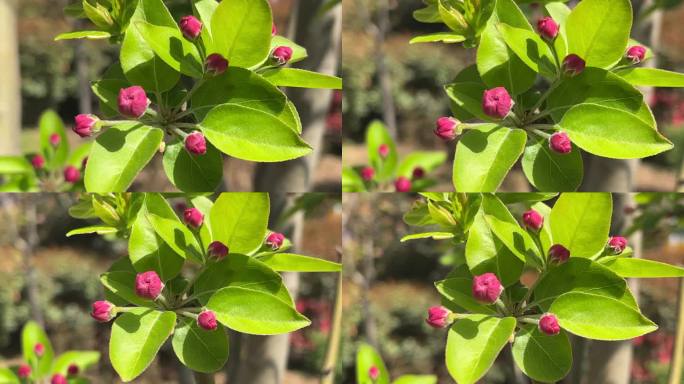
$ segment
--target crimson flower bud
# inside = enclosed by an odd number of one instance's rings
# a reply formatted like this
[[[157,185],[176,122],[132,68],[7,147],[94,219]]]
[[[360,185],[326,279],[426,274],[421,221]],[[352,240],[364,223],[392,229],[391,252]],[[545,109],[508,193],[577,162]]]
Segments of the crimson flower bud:
[[[135,282],[135,291],[137,296],[147,299],[156,300],[162,292],[164,285],[159,276],[155,271],[148,271],[146,272],[137,274]]]
[[[71,183],[75,183],[79,181],[81,177],[81,173],[80,172],[76,167],[72,166],[67,166],[64,170],[64,178],[66,182]]]
[[[411,181],[407,178],[403,176],[401,176],[396,179],[394,183],[396,191],[399,192],[409,192],[411,189],[412,185]]]
[[[42,169],[45,165],[45,159],[42,155],[38,154],[36,155],[35,155],[31,158],[31,162],[34,168],[37,169]]]
[[[380,373],[379,369],[375,366],[371,366],[368,371],[368,374],[372,381],[373,380],[377,380],[379,377]]]
[[[555,244],[550,247],[548,252],[550,260],[559,264],[566,262],[570,256],[570,251],[561,244]]]
[[[80,371],[79,367],[75,364],[70,364],[67,369],[68,376],[71,377],[76,376],[78,375]]]
[[[223,74],[227,69],[229,65],[229,61],[221,55],[216,53],[213,53],[208,56],[205,63],[205,67],[207,72],[215,76]]]
[[[278,34],[278,30],[275,24],[273,22],[272,27],[272,36],[274,36]]]
[[[281,233],[276,232],[272,232],[267,238],[265,243],[270,246],[274,250],[275,250],[279,249],[282,245],[285,239],[285,236]]]
[[[428,309],[428,316],[426,320],[427,324],[435,328],[443,328],[450,324],[450,319],[451,311],[446,308],[442,306],[433,306]]]
[[[60,374],[54,374],[51,379],[50,384],[66,384],[68,383],[66,377]]]
[[[556,132],[550,137],[549,142],[549,148],[553,151],[560,154],[569,154],[572,150],[572,144],[568,135],[564,132]]]
[[[197,323],[199,327],[205,330],[211,331],[216,330],[218,325],[217,322],[216,317],[214,312],[209,310],[205,310],[199,314],[197,319]]]
[[[571,76],[575,76],[581,74],[585,68],[586,62],[582,58],[575,54],[569,54],[563,61],[563,71],[566,75]]]
[[[81,137],[90,137],[93,133],[99,120],[97,116],[90,114],[80,114],[75,117],[75,124],[73,128],[74,132]]]
[[[543,226],[544,218],[540,213],[533,209],[531,209],[525,212],[524,212],[522,217],[524,226],[529,229],[536,231],[540,230]]]
[[[28,364],[22,363],[18,368],[17,373],[20,379],[24,379],[29,377],[31,373],[31,368]]]
[[[608,243],[608,247],[612,252],[613,254],[618,255],[622,253],[627,246],[628,243],[626,238],[619,236],[614,236],[609,239]]]
[[[539,19],[537,23],[537,28],[542,37],[547,38],[545,39],[551,40],[555,39],[559,31],[559,27],[552,17],[544,17]]]
[[[374,168],[370,167],[364,167],[361,171],[361,176],[363,180],[367,181],[367,182],[372,180],[375,174],[375,172]]]
[[[34,353],[37,357],[41,357],[44,355],[45,351],[45,346],[41,343],[36,343],[34,346]]]
[[[473,297],[480,302],[488,304],[492,304],[497,301],[504,288],[497,277],[494,273],[489,272],[481,275],[475,276],[473,277],[472,291]]]
[[[210,258],[218,260],[221,260],[227,256],[229,252],[229,248],[226,245],[219,241],[215,241],[209,244],[207,253]]]
[[[412,172],[412,177],[414,180],[421,179],[425,176],[425,171],[422,167],[418,166],[419,167],[415,167]]]
[[[633,64],[637,64],[643,61],[645,57],[646,53],[646,48],[642,46],[638,45],[636,45],[629,48],[626,54],[626,57],[630,60],[631,60]]]
[[[105,323],[111,321],[115,316],[114,310],[115,306],[111,302],[105,301],[97,301],[92,304],[91,318],[92,317],[99,322]]]
[[[561,329],[556,316],[550,313],[545,313],[540,319],[538,327],[541,332],[547,335],[551,335],[551,336],[559,334]]]
[[[455,139],[457,135],[456,127],[461,123],[458,120],[452,117],[448,117],[440,117],[436,122],[436,126],[434,131],[435,135],[444,140],[449,141]]]
[[[293,51],[290,47],[286,46],[279,46],[274,49],[271,56],[275,60],[276,60],[279,65],[285,65],[290,61],[292,57]]]
[[[185,37],[190,40],[195,40],[200,34],[202,30],[203,25],[201,21],[194,16],[189,15],[181,18],[179,24],[180,29]]]
[[[381,144],[378,148],[378,153],[383,159],[387,157],[389,155],[390,149],[388,145],[386,144]]]
[[[199,228],[203,224],[204,214],[196,208],[187,208],[184,212],[184,222],[189,226],[195,228]]]
[[[150,103],[150,102],[143,88],[139,86],[133,86],[126,88],[122,88],[119,93],[118,100],[118,107],[119,111],[123,116],[137,119],[144,115]]]
[[[482,107],[485,114],[496,119],[504,119],[510,112],[514,103],[507,90],[503,87],[496,87],[496,88],[485,90],[483,94]]]
[[[185,139],[185,147],[187,151],[195,155],[202,155],[206,154],[207,150],[206,141],[203,133],[199,131],[195,131],[188,135]]]
[[[55,133],[54,133],[49,136],[49,141],[51,145],[52,146],[56,148],[57,147],[58,147],[61,141],[61,138],[59,134]]]

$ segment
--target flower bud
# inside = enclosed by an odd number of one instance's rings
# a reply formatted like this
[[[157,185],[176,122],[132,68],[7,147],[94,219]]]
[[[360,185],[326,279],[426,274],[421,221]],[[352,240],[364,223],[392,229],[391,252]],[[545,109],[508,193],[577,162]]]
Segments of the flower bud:
[[[61,142],[61,137],[59,134],[55,133],[54,133],[49,136],[49,141],[52,147],[57,148]]]
[[[190,40],[195,40],[200,34],[202,30],[203,25],[201,21],[194,16],[189,15],[181,18],[179,24],[180,29],[185,37]]]
[[[372,180],[375,174],[375,172],[374,168],[370,167],[364,167],[361,171],[361,176],[363,180],[368,182]]]
[[[530,230],[537,231],[541,229],[544,221],[544,217],[540,213],[533,209],[531,209],[525,212],[524,212],[522,217],[524,226]]]
[[[440,117],[436,122],[436,126],[434,131],[435,135],[443,140],[447,141],[454,140],[457,135],[457,131],[456,127],[461,123],[458,120],[452,117],[448,117]]]
[[[375,366],[374,365],[370,367],[368,371],[368,375],[370,379],[375,381],[376,380],[379,378],[380,373],[379,369]]]
[[[561,264],[565,262],[569,259],[570,255],[570,251],[561,244],[555,244],[550,247],[548,252],[549,258],[551,261],[556,263]]]
[[[485,114],[496,119],[504,119],[510,112],[514,103],[507,90],[503,87],[496,87],[496,88],[485,90],[483,94],[482,107]]]
[[[450,319],[451,311],[446,308],[442,306],[433,306],[428,309],[428,316],[426,320],[427,324],[435,328],[443,328],[450,324]]]
[[[216,317],[214,312],[209,310],[205,310],[199,314],[197,319],[197,323],[199,327],[205,330],[211,331],[216,330],[218,325],[217,322]]]
[[[633,64],[637,64],[643,61],[645,57],[647,51],[645,47],[638,45],[636,45],[629,48],[626,54],[627,59],[631,60]]]
[[[75,183],[79,181],[81,177],[81,173],[80,172],[76,167],[72,166],[67,166],[64,170],[64,178],[66,182],[71,183]]]
[[[281,233],[276,232],[272,232],[267,238],[265,243],[270,246],[274,250],[275,250],[279,249],[282,245],[285,239],[285,236]]]
[[[562,68],[564,73],[569,76],[574,76],[578,75],[584,71],[586,63],[582,58],[575,54],[570,54],[563,60],[563,64]]]
[[[608,243],[608,247],[614,255],[618,255],[622,253],[627,246],[628,243],[626,238],[619,236],[614,236],[609,239]]]
[[[474,298],[482,303],[491,304],[497,301],[501,293],[504,289],[496,275],[493,273],[489,272],[484,274],[473,277],[472,292]]]
[[[164,287],[164,285],[159,276],[155,271],[149,271],[137,274],[135,282],[135,291],[137,296],[147,299],[156,300],[160,295]]]
[[[197,155],[202,155],[206,154],[207,150],[206,141],[203,133],[199,131],[195,131],[188,135],[185,139],[185,146],[186,150],[192,154]]]
[[[537,28],[541,36],[546,39],[551,40],[555,39],[559,31],[559,25],[555,22],[553,18],[549,17],[544,17],[539,19],[537,23]]]
[[[387,157],[389,155],[390,149],[388,145],[386,144],[381,144],[378,148],[378,153],[383,159]]]
[[[185,224],[195,229],[200,227],[203,223],[204,216],[203,213],[196,208],[187,208],[184,212],[184,220]]]
[[[217,261],[221,260],[227,256],[229,252],[229,248],[226,245],[219,241],[214,241],[209,244],[207,251],[209,258],[216,259]]]
[[[31,159],[31,163],[35,169],[42,169],[45,165],[45,159],[42,155],[38,154],[35,154]]]
[[[66,377],[61,374],[54,374],[51,379],[50,384],[66,384],[68,383]]]
[[[547,335],[551,335],[551,336],[559,334],[561,329],[556,316],[550,313],[545,313],[540,319],[538,327],[541,332]]]
[[[78,375],[80,371],[78,365],[74,364],[70,364],[67,369],[67,376],[69,377],[73,377]]]
[[[425,169],[419,166],[417,167],[415,167],[412,172],[412,179],[415,180],[421,179],[426,176],[425,175]]]
[[[275,48],[272,52],[272,58],[280,65],[285,65],[290,61],[292,57],[293,51],[290,47],[284,46],[280,46]]]
[[[229,65],[229,61],[221,55],[216,53],[213,53],[208,56],[205,63],[205,67],[207,72],[212,75],[217,76],[223,74],[227,69]]]
[[[560,154],[569,154],[572,150],[572,144],[568,135],[564,132],[556,132],[550,137],[549,142],[549,148],[553,151]]]
[[[396,179],[394,183],[396,192],[409,192],[411,189],[412,185],[411,181],[407,178],[403,176],[401,176]]]
[[[144,115],[150,103],[150,102],[143,88],[139,86],[133,86],[126,88],[122,88],[119,93],[118,100],[118,107],[119,111],[123,116],[137,119]]]
[[[97,301],[92,304],[91,318],[92,317],[99,322],[105,323],[111,321],[115,316],[114,310],[115,306],[110,302],[106,301]]]
[[[24,379],[28,378],[31,374],[32,370],[30,366],[28,364],[22,363],[18,368],[17,372],[18,376],[20,379]]]
[[[45,346],[41,343],[36,343],[33,350],[35,355],[38,357],[42,357],[44,355],[45,351]]]
[[[90,114],[80,114],[75,117],[75,124],[73,128],[74,132],[81,137],[90,137],[93,133],[99,120],[97,116]]]

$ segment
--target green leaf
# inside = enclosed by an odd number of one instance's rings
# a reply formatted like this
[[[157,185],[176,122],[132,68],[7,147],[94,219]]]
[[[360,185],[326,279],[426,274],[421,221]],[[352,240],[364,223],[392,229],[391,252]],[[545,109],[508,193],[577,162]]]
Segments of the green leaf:
[[[80,39],[88,39],[92,40],[107,39],[111,37],[111,35],[109,32],[96,30],[86,30],[82,31],[78,31],[63,33],[54,38],[55,41],[65,40]]]
[[[173,251],[182,257],[202,264],[202,256],[204,253],[194,234],[176,217],[172,218],[161,217],[151,213],[146,216],[157,234]]]
[[[393,382],[393,384],[437,384],[437,377],[432,375],[402,375]]]
[[[275,253],[258,257],[258,260],[262,262],[273,270],[281,272],[339,272],[342,268],[341,264],[318,258],[290,253]]]
[[[34,321],[29,321],[23,327],[21,335],[21,341],[23,356],[23,360],[28,363],[33,367],[32,377],[37,378],[42,377],[48,374],[52,366],[54,355],[54,351],[51,342],[43,329]],[[39,359],[34,352],[34,346],[39,343],[44,345],[44,354]]]
[[[71,350],[73,351],[68,351],[61,355],[56,359],[52,369],[52,373],[60,373],[66,376],[69,365],[75,364],[81,373],[88,369],[88,368],[97,364],[100,359],[100,353],[96,351],[81,351]]]
[[[219,4],[219,2],[215,0],[197,0],[192,3],[194,12],[201,21],[203,23],[201,33],[201,41],[205,48],[205,52],[214,52],[213,45],[213,34],[212,30],[211,19]]]
[[[117,228],[109,226],[99,226],[91,226],[74,229],[70,231],[66,234],[66,237],[70,237],[76,235],[91,234],[95,233],[101,235],[112,233],[116,233],[118,230]]]
[[[149,46],[154,50],[155,54],[176,71],[195,78],[202,78],[204,71],[202,60],[199,51],[195,45],[184,37],[178,28],[154,25],[143,21],[137,21],[134,25],[142,35]]]
[[[64,124],[58,114],[52,110],[47,110],[41,115],[39,120],[40,142],[41,151],[46,157],[48,169],[60,169],[64,164],[68,155],[69,149],[68,139],[65,132]],[[50,135],[57,134],[60,138],[60,142],[57,148],[52,147],[50,143]]]
[[[440,281],[435,282],[435,287],[444,299],[451,303],[472,313],[496,314],[495,309],[490,306],[481,303],[474,299],[472,295],[472,277],[468,272],[468,275],[451,277]]]
[[[451,32],[435,32],[437,33],[432,33],[415,37],[410,40],[408,44],[423,43],[441,42],[448,43],[459,43],[465,41],[466,37],[462,35]]]
[[[338,77],[296,68],[280,68],[276,69],[270,69],[260,73],[264,78],[276,86],[289,87],[314,88],[325,89],[342,89],[342,79]]]
[[[600,340],[628,340],[654,331],[659,327],[641,314],[638,310],[615,299],[584,292],[571,292],[562,295],[555,300],[550,309],[557,317],[562,328],[572,333],[585,338]]]
[[[456,321],[449,330],[446,348],[446,363],[448,371],[454,380],[460,384],[474,384],[488,371],[514,331],[516,324],[515,318],[508,317],[504,318],[493,317],[482,315],[465,315]]]
[[[602,251],[607,243],[612,211],[612,199],[610,193],[563,193],[559,198],[551,212],[550,222],[544,225],[550,225],[555,243],[565,246],[570,252],[571,257],[591,257]]]
[[[448,0],[438,0],[436,1],[439,13],[439,14],[443,22],[452,30],[457,33],[462,34],[466,33],[468,28],[468,22],[463,16],[459,9],[456,8],[455,2]]]
[[[128,189],[138,174],[152,158],[157,151],[163,139],[164,133],[161,129],[132,122],[119,124],[109,128],[99,135],[92,147],[85,171],[85,187],[90,192],[122,192]]]
[[[497,190],[510,170],[524,150],[527,135],[523,130],[504,127],[494,124],[487,124],[466,131],[462,136],[457,144],[453,170],[453,183],[458,192],[493,192]]]
[[[572,366],[572,349],[567,334],[562,331],[557,335],[551,336],[544,334],[534,325],[523,325],[520,330],[516,335],[512,348],[512,352],[514,360],[518,366],[524,373],[535,381],[547,383],[553,383],[560,380],[568,374]]]
[[[684,74],[655,68],[645,68],[640,67],[636,68],[629,68],[616,71],[616,73],[626,80],[626,81],[635,86],[656,87],[684,87]]]
[[[271,39],[272,17],[270,5],[266,0],[227,0],[221,2],[214,13],[211,24],[212,32],[214,39],[214,50],[228,59],[231,65],[244,68],[254,67],[262,63],[269,56]]]
[[[196,321],[192,319],[184,318],[179,321],[179,324],[176,328],[172,340],[173,350],[180,361],[186,366],[194,371],[208,373],[216,372],[222,368],[228,360],[229,352],[229,342],[224,328],[220,326],[215,330],[211,331],[204,330],[198,326]]]
[[[135,271],[114,271],[105,273],[100,276],[100,282],[115,295],[128,302],[137,306],[150,308],[155,307],[154,301],[139,297],[134,290],[136,275]]]
[[[21,384],[21,383],[19,379],[13,371],[8,368],[0,368],[0,384]]]
[[[390,378],[387,368],[380,354],[371,346],[365,343],[360,343],[356,353],[356,382],[359,384],[389,384]],[[373,380],[369,375],[369,371],[373,367],[377,368],[379,373],[377,379]]]
[[[528,29],[518,28],[500,22],[497,26],[498,30],[508,46],[520,59],[523,63],[536,72],[548,78],[555,78],[558,71],[557,62],[552,50],[545,41],[541,39],[538,34],[533,31]]]
[[[660,134],[648,124],[639,118],[632,114],[618,109],[591,104],[580,104],[568,110],[559,124],[560,129],[566,131],[573,143],[588,152],[598,156],[620,159],[631,159],[647,157],[672,149],[672,143]]]
[[[122,314],[113,322],[109,347],[109,354],[112,366],[124,382],[130,382],[147,369],[166,340],[172,334],[176,321],[176,316],[175,312],[136,309],[135,311]]]
[[[106,79],[106,78],[99,81],[93,82],[91,86],[92,91],[99,99],[101,109],[102,109],[105,116],[119,116],[118,107],[118,96],[121,89],[129,86],[129,82],[127,80],[117,79]]]
[[[92,146],[92,142],[88,141],[81,145],[71,152],[66,162],[66,164],[74,166],[78,168],[82,168],[83,160],[87,158],[91,150]]]
[[[163,167],[166,174],[170,181],[180,190],[186,192],[203,192],[216,190],[223,178],[223,159],[221,153],[214,147],[210,144],[207,145],[207,152],[203,155],[192,155],[186,150],[183,142],[178,141],[174,143],[166,146],[163,158]]]
[[[8,175],[9,174],[32,174],[34,171],[33,167],[29,161],[25,157],[17,156],[0,156],[0,174]]]
[[[576,54],[585,60],[588,67],[608,68],[620,60],[626,51],[632,25],[632,8],[629,0],[584,0],[574,8],[568,17],[566,28],[569,54]]]
[[[209,141],[224,153],[237,158],[245,160],[263,162],[278,162],[295,159],[309,154],[312,150],[310,146],[302,140],[298,134],[276,117],[260,110],[245,106],[230,103],[217,106],[210,111],[199,126]]]
[[[393,179],[398,161],[398,156],[395,143],[384,124],[376,119],[368,126],[365,137],[369,161],[371,165],[376,171],[376,178],[380,183],[388,180]],[[383,159],[379,153],[379,147],[384,144],[388,146],[389,152],[387,156]]]
[[[447,154],[442,151],[415,151],[406,156],[399,165],[397,171],[397,176],[404,176],[410,179],[415,168],[419,167],[428,173],[434,170],[443,164],[447,158]]]
[[[452,83],[445,86],[445,90],[451,101],[450,106],[454,116],[461,121],[467,121],[475,118],[491,122],[492,118],[485,114],[482,109],[482,103],[483,93],[487,88],[479,74],[476,65],[472,65],[462,70],[456,77]]]
[[[621,257],[604,257],[599,259],[599,263],[605,266],[620,276],[626,278],[655,278],[678,277],[684,277],[684,268],[652,260]]]
[[[359,174],[355,169],[348,167],[344,167],[342,170],[342,188],[343,192],[359,192],[366,191],[365,183]]]
[[[430,238],[434,240],[444,240],[453,238],[456,236],[452,233],[448,232],[427,232],[423,233],[419,233],[407,235],[401,238],[400,242],[404,242],[412,240]]]
[[[305,48],[282,36],[277,35],[272,37],[270,48],[271,51],[276,48],[281,46],[285,46],[289,47],[293,50],[291,60],[290,58],[289,65],[303,60],[307,58],[308,54],[306,48]]]
[[[548,140],[537,138],[530,138],[526,146],[522,161],[523,170],[527,178],[536,189],[542,191],[575,191],[581,184],[583,177],[583,163],[580,151],[577,147],[573,147],[572,153],[566,154],[562,154],[555,152],[550,149]]]
[[[563,2],[553,1],[544,5],[547,14],[552,17],[557,24],[559,24],[559,33],[553,44],[556,51],[557,58],[561,61],[567,56],[568,45],[567,40],[567,19],[571,12],[571,9],[565,4]]]
[[[228,246],[231,252],[246,254],[250,253],[261,247],[266,236],[270,206],[269,196],[265,193],[224,193],[219,196],[211,209],[210,218],[211,231],[214,241],[220,241]]]
[[[258,335],[271,335],[287,333],[300,329],[309,325],[310,321],[295,310],[291,304],[283,301],[278,297],[261,291],[234,286],[220,289],[212,295],[206,307],[216,313],[217,320],[226,326],[239,332]]]

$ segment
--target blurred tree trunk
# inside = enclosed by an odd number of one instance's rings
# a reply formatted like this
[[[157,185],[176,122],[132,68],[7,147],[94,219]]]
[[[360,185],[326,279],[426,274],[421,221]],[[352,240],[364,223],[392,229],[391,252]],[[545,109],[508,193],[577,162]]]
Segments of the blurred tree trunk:
[[[92,114],[92,98],[89,75],[89,64],[85,46],[86,41],[82,39],[75,40],[75,54],[78,83],[79,113],[84,114]],[[84,29],[84,22],[78,19],[75,23],[75,30],[80,30]]]
[[[0,0],[0,48],[0,155],[17,155],[21,153],[20,137],[21,131],[21,83],[19,59],[17,20],[16,14],[17,0]]]

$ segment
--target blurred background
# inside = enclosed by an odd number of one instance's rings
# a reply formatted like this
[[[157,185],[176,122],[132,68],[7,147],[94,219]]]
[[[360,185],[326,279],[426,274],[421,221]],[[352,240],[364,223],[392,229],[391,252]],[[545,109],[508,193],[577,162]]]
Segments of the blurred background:
[[[344,104],[343,162],[345,166],[358,166],[369,164],[363,143],[367,126],[374,119],[383,120],[397,141],[400,159],[417,150],[445,150],[450,158],[435,173],[440,183],[429,189],[443,191],[452,190],[451,173],[455,143],[444,143],[432,133],[436,119],[449,114],[448,98],[443,89],[461,70],[475,61],[475,49],[464,49],[461,44],[430,43],[409,45],[409,40],[415,36],[444,30],[444,24],[422,24],[413,19],[412,12],[423,7],[422,0],[343,0],[343,40],[344,52],[342,66],[344,81]],[[661,132],[675,143],[675,150],[637,162],[599,161],[595,158],[585,160],[585,183],[581,189],[593,191],[674,191],[684,152],[684,90],[664,89],[643,89],[649,103],[653,109]],[[633,36],[654,48],[658,67],[683,72],[684,66],[684,7],[681,0],[632,0],[636,15]],[[518,164],[502,185],[501,191],[525,191],[531,189]],[[536,20],[544,10],[532,1],[517,1],[532,4],[520,5],[530,20]],[[613,172],[618,180],[610,180],[605,174]],[[569,0],[568,5],[573,6],[578,0]]]
[[[89,315],[91,302],[104,298],[98,275],[108,270],[113,261],[127,255],[127,242],[119,240],[110,241],[101,236],[76,236],[68,239],[64,236],[69,230],[90,224],[69,217],[67,209],[78,200],[76,195],[62,194],[31,194],[19,195],[1,194],[0,200],[0,282],[0,366],[14,366],[21,362],[20,330],[28,320],[34,320],[44,326],[57,354],[75,349],[100,351],[102,355],[99,365],[84,374],[95,383],[120,383],[108,360],[108,341],[111,324],[98,324]],[[284,280],[295,298],[298,309],[312,320],[312,325],[287,336],[263,337],[231,334],[231,355],[224,370],[217,375],[217,383],[256,383],[273,384],[273,379],[265,380],[258,375],[265,372],[282,377],[284,383],[302,384],[319,383],[333,321],[333,313],[338,275],[334,273],[283,273]],[[296,252],[338,262],[341,233],[341,200],[339,195],[311,194],[307,195],[271,195],[271,205],[275,220],[287,214],[286,226],[270,226],[286,233],[294,241]],[[191,372],[182,368],[175,355],[168,340],[151,366],[135,383],[193,383]],[[251,351],[266,344],[270,347],[257,354]],[[282,373],[274,361],[284,358]],[[266,368],[254,368],[265,361],[272,362]]]
[[[345,260],[345,344],[343,356],[343,383],[355,383],[354,358],[358,345],[363,341],[375,346],[386,361],[392,380],[404,374],[437,374],[441,383],[453,383],[446,369],[444,358],[447,331],[432,329],[425,322],[428,307],[440,304],[440,297],[432,282],[445,278],[459,257],[450,241],[419,240],[400,243],[399,239],[408,234],[429,231],[427,227],[412,227],[402,221],[402,216],[420,196],[408,194],[345,194],[343,204],[344,218],[343,239]],[[574,360],[572,372],[562,384],[645,384],[660,383],[679,384],[684,382],[668,377],[673,362],[680,279],[643,279],[629,282],[644,313],[659,325],[659,330],[640,338],[623,342],[602,342],[573,338]],[[667,194],[615,195],[611,234],[626,234],[639,257],[681,265],[684,261],[684,195]],[[506,347],[491,370],[480,382],[490,384],[529,384],[528,379],[514,369],[510,348]],[[545,202],[552,207],[554,200]]]
[[[56,110],[70,129],[75,115],[82,113],[98,113],[98,103],[90,88],[90,82],[95,80],[119,57],[118,48],[105,41],[76,40],[55,42],[54,37],[61,33],[85,28],[82,22],[65,16],[62,9],[74,0],[0,0],[0,85],[0,156],[35,152],[39,147],[37,125],[39,116],[47,108]],[[289,89],[285,91],[293,99],[301,115],[305,139],[314,146],[315,152],[304,159],[273,165],[259,165],[234,159],[227,159],[224,166],[225,189],[238,191],[265,190],[260,186],[266,178],[275,183],[272,167],[284,174],[307,171],[305,180],[281,190],[304,192],[312,190],[323,191],[339,191],[341,167],[341,93],[327,90],[297,90]],[[292,38],[309,50],[309,58],[297,67],[332,74],[339,73],[341,7],[333,7],[324,15],[311,15],[327,0],[270,0],[274,11],[274,20],[280,34]],[[152,191],[174,191],[173,187],[163,174],[161,156],[157,156],[133,185],[131,190]],[[188,14],[190,1],[185,0],[166,0],[165,2],[176,16]],[[325,34],[301,33],[317,27],[313,25],[323,17],[329,18],[333,27],[327,29]],[[74,144],[82,139],[70,133],[69,138]],[[334,60],[320,59],[331,55]]]

